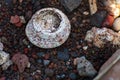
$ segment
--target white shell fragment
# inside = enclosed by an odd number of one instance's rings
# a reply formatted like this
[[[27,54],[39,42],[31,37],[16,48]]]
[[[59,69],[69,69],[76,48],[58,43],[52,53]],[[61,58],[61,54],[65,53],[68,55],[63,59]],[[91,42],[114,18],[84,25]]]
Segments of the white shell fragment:
[[[53,8],[45,8],[43,9],[42,9],[38,11],[33,15],[31,19],[28,23],[26,27],[26,34],[31,43],[32,43],[37,46],[41,48],[54,48],[59,46],[64,43],[67,39],[70,33],[71,27],[70,23],[66,15],[61,11],[57,9]]]
[[[3,51],[0,51],[0,65],[1,65],[5,63],[9,60],[9,54]]]
[[[88,76],[93,77],[97,72],[94,68],[92,64],[83,56],[84,57],[76,58],[77,68],[78,72],[80,76]]]
[[[89,42],[93,42],[94,45],[100,48],[103,47],[104,47],[104,45],[108,42],[114,45],[120,46],[120,33],[114,32],[113,30],[105,28],[100,28],[102,29],[94,27],[92,29],[88,31],[86,35],[85,40]]]

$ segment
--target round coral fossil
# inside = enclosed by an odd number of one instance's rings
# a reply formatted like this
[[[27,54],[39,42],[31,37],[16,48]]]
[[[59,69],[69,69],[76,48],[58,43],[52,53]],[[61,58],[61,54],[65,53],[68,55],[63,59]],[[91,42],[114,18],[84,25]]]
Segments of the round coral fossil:
[[[66,15],[61,11],[57,9],[53,8],[45,8],[43,9],[42,9],[38,11],[34,14],[32,18],[27,25],[26,30],[26,34],[31,43],[32,43],[37,46],[41,48],[54,48],[59,46],[63,44],[67,39],[70,33],[71,27],[70,23]]]

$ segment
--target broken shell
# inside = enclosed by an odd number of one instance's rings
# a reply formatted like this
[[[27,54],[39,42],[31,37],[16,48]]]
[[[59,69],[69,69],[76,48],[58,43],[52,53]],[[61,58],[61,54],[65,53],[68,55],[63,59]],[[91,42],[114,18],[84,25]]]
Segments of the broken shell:
[[[32,18],[27,25],[26,30],[26,34],[31,43],[32,43],[37,46],[41,48],[54,48],[59,46],[63,44],[67,39],[70,33],[71,27],[70,23],[66,15],[61,11],[57,9],[53,8],[45,8],[43,9],[42,9],[36,12],[32,17]]]
[[[120,31],[120,16],[118,19],[117,17],[114,21],[113,25],[113,29],[116,31]]]

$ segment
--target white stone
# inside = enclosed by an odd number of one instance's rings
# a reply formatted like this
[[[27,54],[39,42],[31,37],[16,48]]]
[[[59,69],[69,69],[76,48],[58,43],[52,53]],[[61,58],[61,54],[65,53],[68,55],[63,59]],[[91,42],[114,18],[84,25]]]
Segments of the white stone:
[[[119,17],[115,19],[113,25],[114,30],[119,31],[120,31],[120,17]]]
[[[7,70],[9,66],[13,64],[14,63],[10,60],[9,60],[2,65],[2,70]]]
[[[87,50],[88,48],[88,46],[84,46],[83,49],[83,50]]]
[[[31,19],[28,23],[26,27],[26,34],[31,43],[32,43],[37,46],[41,48],[53,48],[57,47],[61,45],[66,41],[69,36],[71,30],[71,26],[69,21],[66,15],[61,11],[57,9],[53,8],[46,8],[42,9],[38,11],[33,15]]]
[[[9,59],[9,54],[3,51],[0,51],[0,65],[1,65],[8,61]]]

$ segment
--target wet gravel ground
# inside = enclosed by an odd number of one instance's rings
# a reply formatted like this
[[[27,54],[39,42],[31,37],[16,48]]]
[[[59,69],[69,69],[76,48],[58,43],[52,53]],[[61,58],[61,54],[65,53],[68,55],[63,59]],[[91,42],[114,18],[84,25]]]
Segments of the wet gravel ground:
[[[77,80],[93,80],[93,78],[79,76],[76,67],[73,63],[74,58],[84,56],[91,62],[97,71],[99,70],[102,65],[118,48],[117,46],[114,46],[108,43],[104,48],[98,48],[92,45],[92,43],[87,43],[89,42],[84,41],[85,36],[87,31],[93,27],[94,26],[90,26],[90,14],[84,14],[87,12],[89,13],[89,5],[88,0],[82,0],[82,1],[79,7],[73,11],[69,13],[65,10],[63,6],[60,4],[58,0],[25,0],[21,3],[18,2],[20,1],[14,0],[14,3],[12,3],[12,0],[1,0],[0,3],[0,40],[4,45],[4,51],[9,52],[11,57],[15,54],[19,52],[28,56],[31,64],[31,68],[26,68],[24,72],[20,74],[18,70],[16,65],[11,65],[6,71],[2,71],[2,69],[0,66],[0,77],[4,77],[8,80],[61,80],[71,80],[71,76],[73,79],[73,77]],[[30,43],[27,38],[25,34],[25,28],[27,23],[30,19],[32,15],[33,14],[38,10],[47,7],[54,7],[59,9],[63,11],[68,17],[70,21],[72,26],[71,33],[68,39],[62,46],[52,49],[42,49],[35,46]],[[24,16],[26,21],[26,25],[25,23],[22,27],[17,27],[14,25],[10,23],[10,17],[12,16],[15,15]],[[61,58],[60,52],[68,53],[70,55],[65,55],[65,56]],[[83,50],[84,45],[85,46],[89,46],[87,50]],[[72,72],[75,75],[71,75]],[[101,2],[97,4],[101,4]],[[65,60],[68,59],[70,60]]]

